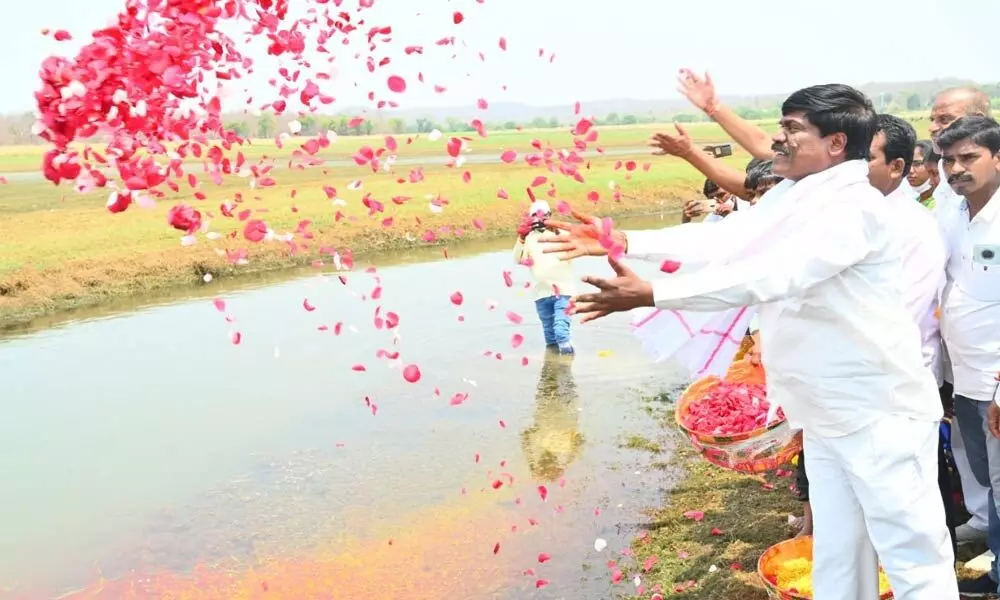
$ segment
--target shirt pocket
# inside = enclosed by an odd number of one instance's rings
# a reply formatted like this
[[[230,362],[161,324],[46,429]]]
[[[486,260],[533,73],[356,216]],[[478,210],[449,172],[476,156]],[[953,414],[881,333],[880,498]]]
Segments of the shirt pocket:
[[[986,244],[982,245],[976,244],[971,254],[966,260],[966,275],[963,287],[968,295],[974,299],[985,302],[1000,302],[1000,244]]]

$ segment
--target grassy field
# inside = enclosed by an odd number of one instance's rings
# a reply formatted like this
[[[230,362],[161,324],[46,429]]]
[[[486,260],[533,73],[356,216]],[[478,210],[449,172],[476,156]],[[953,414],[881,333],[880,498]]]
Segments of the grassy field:
[[[251,165],[266,155],[274,159],[276,186],[251,190],[246,179],[231,176],[218,187],[205,178],[198,189],[207,198],[194,199],[195,190],[183,184],[180,192],[161,199],[153,209],[132,208],[115,216],[104,209],[107,192],[80,195],[67,185],[56,187],[37,177],[44,146],[0,147],[0,175],[9,174],[9,183],[0,186],[0,325],[18,325],[40,314],[179,284],[200,281],[206,272],[216,277],[310,262],[318,258],[319,247],[348,247],[360,252],[411,246],[430,228],[443,244],[456,243],[459,237],[510,235],[526,203],[525,187],[539,174],[558,186],[556,198],[607,216],[655,211],[698,194],[701,177],[677,159],[653,157],[644,149],[650,134],[671,127],[670,123],[600,128],[598,145],[624,154],[589,157],[583,184],[522,161],[536,140],[553,149],[573,147],[569,128],[495,132],[482,139],[473,134],[470,156],[496,159],[504,149],[518,151],[517,163],[472,164],[456,169],[442,166],[448,134],[433,143],[420,135],[407,145],[405,136],[398,136],[400,162],[393,173],[374,173],[349,161],[360,146],[382,147],[385,136],[342,137],[316,157],[339,166],[304,169],[286,167],[299,141],[294,139],[278,150],[272,140],[254,140],[244,151]],[[311,220],[312,241],[298,237],[294,254],[285,243],[250,244],[242,239],[243,222],[220,215],[219,204],[239,197],[243,200],[236,211],[252,210],[252,218],[264,219],[275,232],[294,232],[301,221]],[[166,211],[179,201],[194,205],[222,238],[211,242],[202,235],[194,247],[181,247],[180,233],[166,226]],[[726,141],[725,133],[714,123],[693,123],[685,126],[697,143]],[[225,259],[227,249],[236,250],[250,246],[250,266],[233,266]],[[396,182],[425,159],[424,180],[415,184]],[[371,215],[362,202],[367,193],[385,206],[385,212]],[[346,205],[335,207],[322,191],[324,186],[334,186]],[[652,163],[649,171],[614,169],[618,162]],[[450,201],[438,215],[431,211],[428,199],[439,196]],[[614,203],[609,185],[613,180],[626,198]],[[728,161],[741,168],[749,157],[739,151]],[[595,206],[584,200],[589,192],[597,192],[601,199]],[[202,165],[189,162],[186,170],[201,176]],[[347,184],[356,178],[364,183],[360,190],[348,190]],[[404,194],[412,199],[398,206],[391,199]],[[496,198],[501,187],[510,195],[509,201]],[[544,198],[547,184],[535,190]],[[472,176],[469,182],[462,180],[465,170]],[[773,131],[774,122],[760,125]],[[338,210],[346,219],[334,220]],[[919,131],[926,125],[915,121]]]
[[[507,149],[531,150],[531,142],[536,139],[549,143],[553,146],[571,148],[573,140],[570,126],[559,129],[532,129],[497,131],[487,131],[487,138],[480,138],[477,133],[443,134],[441,138],[433,142],[427,139],[427,134],[393,134],[399,145],[398,155],[404,157],[443,156],[445,145],[451,136],[471,138],[471,143],[476,152],[498,154]],[[599,128],[599,139],[593,146],[605,148],[643,148],[651,134],[672,126],[668,124],[644,124],[629,126],[605,126]],[[0,146],[0,174],[17,172],[38,171],[45,146],[39,145]],[[248,160],[255,161],[266,156],[280,161],[287,160],[307,137],[295,136],[287,141],[281,149],[276,148],[274,139],[250,139],[242,149]],[[331,146],[317,155],[321,160],[350,159],[357,149],[365,145],[376,148],[384,146],[385,135],[366,136],[339,136]],[[687,126],[689,132],[696,141],[708,143],[727,140],[725,133],[715,123],[692,123]]]
[[[701,178],[682,161],[651,156],[645,151],[631,155],[593,158],[584,173],[585,184],[520,161],[513,163],[468,164],[458,169],[428,164],[423,182],[398,184],[397,178],[406,178],[413,165],[397,165],[394,173],[372,173],[370,169],[354,166],[302,169],[274,168],[275,186],[250,190],[247,179],[231,177],[218,187],[205,178],[199,189],[207,198],[194,199],[194,190],[183,184],[180,192],[159,200],[151,210],[134,206],[115,216],[104,208],[108,193],[79,194],[66,185],[57,187],[37,178],[14,178],[0,188],[0,324],[14,327],[36,316],[64,308],[96,304],[105,299],[135,294],[177,284],[199,282],[206,272],[216,278],[316,261],[321,247],[350,248],[359,253],[419,244],[421,235],[433,229],[442,245],[457,243],[461,238],[510,235],[527,204],[525,189],[536,176],[546,176],[558,191],[555,199],[546,195],[549,183],[535,189],[539,197],[564,201],[607,216],[657,211],[698,194]],[[221,215],[219,205],[239,196],[243,199],[234,214],[247,209],[278,233],[294,232],[302,221],[310,221],[311,241],[297,235],[295,252],[284,242],[249,243],[242,238],[243,221]],[[523,154],[532,151],[531,140],[538,138],[559,148],[572,139],[567,133],[553,130],[517,133],[473,142],[471,155],[494,154],[508,148]],[[200,234],[195,246],[181,246],[182,233],[167,226],[166,213],[176,202],[186,202],[199,210],[221,238],[213,241]],[[621,148],[641,148],[653,127],[602,129],[602,139],[611,140]],[[445,156],[442,140],[432,145],[401,147],[399,157]],[[327,159],[348,159],[365,140],[342,138]],[[9,165],[24,161],[25,149],[0,151],[0,173],[14,171]],[[250,249],[249,266],[236,266],[227,262],[225,250]],[[384,213],[370,214],[362,201],[367,193],[385,205]],[[695,136],[703,140],[721,139],[721,131],[705,125]],[[332,185],[346,204],[336,207],[322,189]],[[431,209],[429,199],[440,196],[450,201],[438,215]],[[609,183],[614,181],[626,197],[620,202],[613,201]],[[640,167],[630,173],[615,163],[634,159]],[[738,154],[728,160],[740,168],[749,157]],[[390,199],[401,194],[412,198],[399,206]],[[596,205],[585,200],[590,191],[601,196]],[[361,190],[347,189],[351,180],[361,180]],[[505,189],[511,199],[497,199],[499,188]],[[200,175],[200,165],[187,169]],[[469,182],[463,180],[465,170],[472,176]],[[647,173],[640,166],[652,163]],[[42,148],[31,148],[38,157]]]

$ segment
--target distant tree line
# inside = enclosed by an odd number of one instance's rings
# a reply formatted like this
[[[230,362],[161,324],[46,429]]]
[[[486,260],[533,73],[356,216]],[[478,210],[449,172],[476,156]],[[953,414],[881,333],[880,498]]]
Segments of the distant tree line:
[[[301,128],[300,135],[311,136],[323,131],[334,131],[340,136],[356,136],[378,134],[412,134],[427,133],[436,129],[447,133],[468,133],[476,131],[470,121],[450,117],[441,122],[428,118],[417,118],[410,121],[395,117],[371,117],[351,127],[354,115],[307,115],[298,117]],[[230,115],[223,124],[243,137],[270,138],[283,131],[288,131],[288,123],[296,117],[292,115],[275,116],[269,112],[258,116],[242,115]],[[699,112],[688,111],[672,113],[621,114],[614,112],[595,119],[595,124],[602,126],[623,126],[670,121],[682,123],[708,121],[707,117]],[[926,111],[934,101],[934,94],[911,91],[873,93],[872,101],[880,111],[893,113]],[[0,115],[0,145],[36,144],[42,141],[30,133],[35,120],[31,112]],[[562,119],[537,117],[528,122],[510,121],[484,123],[488,131],[501,131],[528,128],[534,129],[568,127],[576,118]],[[742,117],[751,120],[776,120],[780,115],[780,107],[776,102],[767,105],[739,106],[733,110]],[[980,86],[991,96],[993,106],[1000,111],[1000,82]]]

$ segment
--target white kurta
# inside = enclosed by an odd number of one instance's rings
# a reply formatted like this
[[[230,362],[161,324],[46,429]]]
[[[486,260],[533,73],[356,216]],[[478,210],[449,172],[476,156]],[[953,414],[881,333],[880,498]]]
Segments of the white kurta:
[[[968,208],[963,198],[958,208],[940,216],[948,247],[948,287],[942,313],[942,326],[952,365],[955,393],[978,401],[988,401],[993,399],[997,384],[994,378],[1000,370],[1000,333],[997,328],[1000,318],[1000,192],[998,192],[976,216],[970,220]]]
[[[629,234],[628,254],[693,262],[698,267],[653,281],[655,305],[662,310],[723,311],[758,304],[764,363],[768,365],[768,396],[783,406],[790,421],[804,430],[815,522],[814,576],[815,600],[874,600],[878,597],[876,549],[899,600],[955,600],[957,591],[950,540],[937,484],[937,425],[943,413],[933,375],[925,366],[920,332],[907,308],[902,256],[906,244],[889,203],[867,181],[867,163],[851,161],[782,188],[781,194],[748,211],[707,226],[683,226],[636,238]]]
[[[946,248],[934,215],[913,198],[912,187],[899,187],[885,198],[893,215],[893,225],[898,226],[902,247],[904,300],[913,321],[918,324],[921,334],[924,364],[934,374],[938,388],[943,384],[942,347],[940,331],[940,321],[937,314],[940,298],[946,282],[945,270]]]

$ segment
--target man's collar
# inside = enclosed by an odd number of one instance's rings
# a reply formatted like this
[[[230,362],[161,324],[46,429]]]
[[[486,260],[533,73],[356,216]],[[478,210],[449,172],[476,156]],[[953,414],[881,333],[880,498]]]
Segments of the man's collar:
[[[994,220],[1000,210],[1000,187],[982,209],[974,218],[990,222]],[[967,199],[962,204],[968,209]]]

